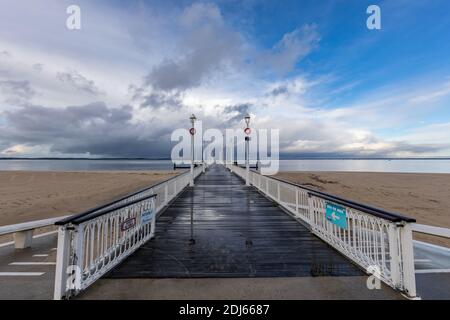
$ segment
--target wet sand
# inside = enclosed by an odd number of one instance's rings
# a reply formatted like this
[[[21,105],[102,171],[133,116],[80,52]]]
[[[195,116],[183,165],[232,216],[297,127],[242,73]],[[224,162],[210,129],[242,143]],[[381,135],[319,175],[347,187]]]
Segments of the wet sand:
[[[390,211],[396,212],[416,219],[418,223],[450,228],[450,174],[406,173],[383,173],[353,172],[280,172],[276,177],[306,186],[310,188],[329,193],[345,198],[361,202]],[[450,247],[450,240],[414,233],[414,239],[426,241]]]

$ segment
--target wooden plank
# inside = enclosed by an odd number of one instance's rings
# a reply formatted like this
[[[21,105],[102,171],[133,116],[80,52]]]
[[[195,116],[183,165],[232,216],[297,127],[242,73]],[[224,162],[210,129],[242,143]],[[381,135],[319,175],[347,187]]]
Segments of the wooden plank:
[[[215,165],[197,179],[195,187],[186,189],[158,219],[155,238],[148,242],[106,276],[110,278],[165,278],[208,277],[272,277],[303,276],[350,276],[363,274],[359,269],[283,211],[275,204],[256,191],[254,187],[249,187],[238,177],[219,165]],[[191,214],[194,220],[191,226]]]

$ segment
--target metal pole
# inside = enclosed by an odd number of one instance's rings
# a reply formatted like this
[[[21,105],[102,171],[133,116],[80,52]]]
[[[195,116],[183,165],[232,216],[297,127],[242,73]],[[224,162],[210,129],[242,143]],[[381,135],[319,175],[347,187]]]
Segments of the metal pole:
[[[204,151],[203,138],[201,138],[202,154],[202,172],[205,173],[205,166]]]
[[[192,114],[191,118],[190,116],[191,123],[191,127],[190,131],[191,137],[191,166],[190,170],[191,175],[189,184],[192,188],[194,185],[194,144],[195,128],[195,124],[196,118],[194,114]]]
[[[245,141],[246,145],[245,144],[246,158],[246,185],[248,186],[250,185],[249,176],[249,143],[250,137],[245,137]]]
[[[195,135],[191,134],[191,159],[190,174],[191,172],[190,186],[193,187],[194,185],[194,136]]]
[[[249,182],[250,177],[249,168],[249,148],[250,134],[251,130],[249,126],[250,122],[250,116],[251,115],[247,114],[244,119],[246,124],[246,127],[244,131],[247,136],[245,138],[245,146],[246,166],[246,185],[249,186],[250,186],[250,180]]]

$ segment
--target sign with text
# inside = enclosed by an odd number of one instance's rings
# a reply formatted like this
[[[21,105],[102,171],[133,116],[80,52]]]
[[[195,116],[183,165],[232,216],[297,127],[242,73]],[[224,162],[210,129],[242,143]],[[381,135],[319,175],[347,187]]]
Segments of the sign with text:
[[[347,229],[346,209],[345,208],[335,204],[331,203],[326,203],[326,216],[327,220],[343,229]]]
[[[136,224],[136,219],[134,218],[129,218],[127,219],[121,223],[121,231],[125,231],[129,229],[134,227]]]
[[[141,224],[144,225],[151,222],[154,214],[153,208],[149,208],[151,209],[142,212],[141,215]]]

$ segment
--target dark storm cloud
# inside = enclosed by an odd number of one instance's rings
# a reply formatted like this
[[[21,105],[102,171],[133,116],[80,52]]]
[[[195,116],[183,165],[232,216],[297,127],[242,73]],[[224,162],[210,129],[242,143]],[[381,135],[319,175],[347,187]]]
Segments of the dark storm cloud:
[[[151,130],[146,130],[147,128],[143,123],[132,123],[132,107],[124,106],[120,108],[109,108],[102,102],[81,106],[72,106],[64,108],[51,108],[40,106],[31,106],[23,107],[17,110],[4,112],[4,117],[7,123],[5,127],[0,127],[0,135],[3,141],[8,141],[9,145],[18,144],[35,145],[50,145],[50,151],[71,154],[81,154],[88,153],[92,155],[128,157],[162,156],[170,153],[170,130],[153,126]]]
[[[78,72],[74,70],[66,72],[61,72],[57,73],[57,78],[62,82],[68,84],[74,88],[79,91],[88,93],[94,95],[98,95],[103,93],[96,85],[94,81],[88,79],[84,76]]]

